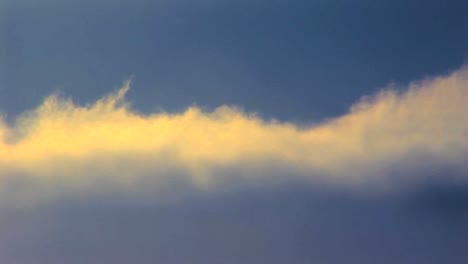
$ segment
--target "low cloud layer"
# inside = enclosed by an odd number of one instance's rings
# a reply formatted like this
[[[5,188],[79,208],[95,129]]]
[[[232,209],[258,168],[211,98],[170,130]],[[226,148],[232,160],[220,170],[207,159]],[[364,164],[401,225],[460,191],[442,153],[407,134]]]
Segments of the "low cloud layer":
[[[364,182],[406,182],[426,180],[429,175],[443,180],[453,174],[457,181],[468,182],[468,112],[465,107],[468,100],[468,69],[464,68],[448,75],[412,83],[402,92],[389,88],[374,96],[366,97],[351,107],[349,114],[309,126],[266,120],[231,106],[222,106],[211,112],[206,112],[197,107],[191,107],[181,113],[164,113],[142,114],[135,111],[123,100],[130,84],[92,104],[84,106],[74,104],[72,100],[55,95],[49,97],[37,108],[18,117],[12,125],[0,121],[0,189],[3,196],[14,191],[17,198],[28,200],[58,192],[62,189],[84,191],[110,184],[138,193],[140,187],[136,183],[148,178],[152,183],[181,181],[196,187],[209,188],[231,181],[243,174],[242,180],[267,182],[273,177],[285,180],[293,174],[312,181],[317,180],[345,184],[360,184]],[[442,173],[434,172],[435,168],[444,168]]]
[[[0,215],[0,257],[5,264],[105,263],[128,264],[132,263],[205,264],[237,264],[321,263],[334,264],[342,263],[363,264],[382,263],[387,264],[442,263],[467,264],[466,246],[468,241],[468,228],[466,221],[468,214],[468,203],[465,194],[464,204],[456,205],[457,199],[444,199],[444,194],[432,192],[417,199],[397,201],[372,199],[357,199],[347,196],[329,194],[303,186],[289,187],[279,189],[247,191],[211,196],[160,206],[156,204],[103,204],[101,199],[89,199],[83,203],[64,202],[58,206],[29,210],[2,211]]]

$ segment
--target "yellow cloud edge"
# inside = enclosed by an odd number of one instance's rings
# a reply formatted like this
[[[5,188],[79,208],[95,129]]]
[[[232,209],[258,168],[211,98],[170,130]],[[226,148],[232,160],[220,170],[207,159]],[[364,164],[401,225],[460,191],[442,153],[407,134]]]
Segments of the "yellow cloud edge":
[[[36,109],[24,114],[16,120],[16,125],[10,126],[0,121],[0,176],[7,176],[13,173],[26,175],[40,179],[48,179],[60,176],[64,181],[75,180],[99,170],[117,178],[135,178],[144,171],[152,171],[157,178],[157,172],[175,168],[184,170],[193,176],[195,182],[215,168],[254,164],[267,167],[277,162],[305,172],[322,172],[332,176],[354,178],[380,168],[382,164],[400,159],[410,152],[419,151],[431,154],[443,159],[457,162],[466,160],[468,141],[468,115],[466,109],[468,98],[468,70],[462,69],[448,75],[412,84],[403,94],[392,90],[386,90],[369,99],[360,101],[352,107],[348,114],[310,127],[300,127],[294,124],[263,120],[254,114],[245,113],[234,107],[222,106],[211,112],[205,112],[197,107],[191,107],[180,113],[171,114],[162,112],[145,115],[134,112],[124,100],[130,84],[88,106],[79,106],[69,100],[53,95],[49,97]]]

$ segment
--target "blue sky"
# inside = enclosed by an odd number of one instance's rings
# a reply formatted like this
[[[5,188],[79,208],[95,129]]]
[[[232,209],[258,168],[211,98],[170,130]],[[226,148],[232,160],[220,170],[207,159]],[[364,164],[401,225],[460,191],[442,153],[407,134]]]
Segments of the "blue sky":
[[[402,84],[437,74],[443,74],[460,67],[466,60],[468,47],[466,1],[267,1],[103,1],[47,1],[4,1],[1,5],[1,103],[1,108],[12,115],[34,107],[46,96],[58,90],[80,102],[91,102],[118,86],[130,76],[134,76],[134,87],[127,97],[142,111],[149,112],[162,108],[169,111],[180,110],[194,103],[209,108],[225,104],[237,105],[271,118],[309,122],[345,113],[351,104],[364,95],[372,94],[393,82]]]
[[[71,0],[0,0],[0,263],[5,264],[103,264],[157,263],[176,264],[296,263],[301,264],[380,263],[397,264],[468,263],[468,110],[468,1],[440,1],[250,0],[114,0],[79,1]]]

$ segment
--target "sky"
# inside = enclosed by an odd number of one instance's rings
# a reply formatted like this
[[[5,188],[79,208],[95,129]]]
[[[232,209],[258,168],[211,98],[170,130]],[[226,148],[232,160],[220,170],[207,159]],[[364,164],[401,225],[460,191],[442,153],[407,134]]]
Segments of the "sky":
[[[455,0],[441,1],[251,0],[137,0],[93,1],[57,0],[1,0],[0,5],[0,264],[194,263],[296,263],[327,264],[350,263],[426,264],[444,263],[463,264],[468,262],[468,65],[468,2]]]

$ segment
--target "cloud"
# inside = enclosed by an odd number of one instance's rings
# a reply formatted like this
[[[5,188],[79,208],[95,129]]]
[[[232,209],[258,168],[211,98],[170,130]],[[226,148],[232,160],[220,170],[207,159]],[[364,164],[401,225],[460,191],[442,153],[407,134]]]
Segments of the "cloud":
[[[390,88],[370,97],[365,97],[350,108],[350,113],[307,127],[295,124],[262,119],[256,115],[231,106],[222,106],[210,113],[193,106],[180,113],[164,113],[141,114],[131,108],[124,97],[129,88],[128,82],[119,90],[89,105],[76,105],[72,100],[55,95],[48,96],[38,108],[21,115],[12,125],[0,121],[0,195],[15,192],[21,198],[34,199],[64,190],[74,189],[84,191],[108,185],[135,191],[145,187],[135,184],[149,181],[157,184],[182,181],[197,187],[209,188],[230,181],[242,174],[242,180],[268,182],[275,175],[285,180],[293,174],[311,181],[317,180],[345,184],[352,184],[365,182],[418,181],[435,168],[446,168],[457,171],[458,180],[467,181],[468,117],[466,106],[468,99],[468,68],[463,68],[450,74],[413,83],[403,92]],[[449,177],[438,173],[437,177]]]
[[[32,263],[36,264],[65,263],[73,264],[84,263],[114,263],[118,264],[139,263],[256,263],[376,263],[426,263],[430,264],[441,263],[465,264],[467,259],[468,228],[466,221],[468,214],[468,199],[467,192],[428,191],[412,199],[389,199],[385,197],[362,199],[340,193],[334,193],[308,185],[282,186],[270,189],[254,188],[247,191],[220,193],[162,204],[157,202],[141,203],[110,203],[91,197],[76,201],[64,200],[51,205],[35,207],[29,210],[2,210],[0,216],[0,256],[3,263]]]

